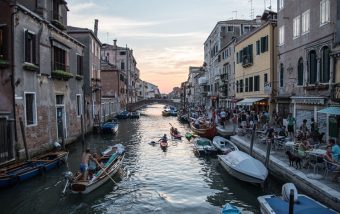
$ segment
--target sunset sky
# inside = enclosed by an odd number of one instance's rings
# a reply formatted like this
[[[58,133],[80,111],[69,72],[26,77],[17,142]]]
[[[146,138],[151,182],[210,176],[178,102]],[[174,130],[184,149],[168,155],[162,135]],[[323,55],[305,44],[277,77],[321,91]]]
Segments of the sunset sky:
[[[124,47],[126,45],[134,50],[134,55],[137,61],[137,66],[141,72],[141,79],[158,85],[161,93],[166,93],[171,92],[173,87],[180,86],[180,83],[187,80],[189,66],[201,66],[203,63],[203,44],[218,21],[227,20],[234,18],[245,19],[249,19],[251,10],[250,1],[246,0],[122,0],[68,0],[68,6],[70,10],[68,17],[68,25],[93,29],[94,19],[99,19],[99,39],[104,43],[113,44],[112,39],[118,39],[117,44]],[[270,0],[253,0],[254,15],[262,14],[265,1],[268,8]],[[276,12],[276,0],[272,0],[272,7]]]

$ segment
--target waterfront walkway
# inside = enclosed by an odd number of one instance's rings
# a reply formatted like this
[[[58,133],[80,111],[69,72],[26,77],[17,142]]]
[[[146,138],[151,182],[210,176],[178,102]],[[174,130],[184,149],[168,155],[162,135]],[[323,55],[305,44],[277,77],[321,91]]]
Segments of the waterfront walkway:
[[[274,150],[271,151],[270,159],[268,169],[272,175],[280,179],[284,182],[290,182],[294,183],[297,187],[299,189],[323,203],[340,212],[340,183],[332,182],[330,176],[332,176],[331,171],[326,179],[323,175],[324,169],[321,167],[318,172],[322,175],[322,178],[317,180],[315,179],[311,179],[309,175],[313,172],[313,168],[310,167],[306,169],[302,167],[301,169],[296,169],[294,162],[294,167],[289,165],[289,161],[287,156],[285,153],[285,148]],[[255,135],[253,150],[253,157],[254,157],[263,162],[265,162],[266,154],[266,145],[258,140]],[[236,136],[231,136],[231,141],[233,142],[242,150],[249,153],[251,138],[244,136]]]

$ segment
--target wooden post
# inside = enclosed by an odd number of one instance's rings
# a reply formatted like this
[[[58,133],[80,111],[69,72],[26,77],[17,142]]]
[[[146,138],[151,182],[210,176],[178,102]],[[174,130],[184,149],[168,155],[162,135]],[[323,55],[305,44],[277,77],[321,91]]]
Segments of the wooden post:
[[[266,149],[267,147],[265,162],[265,166],[268,167],[270,154],[271,149],[272,139],[268,140],[267,141],[267,145]]]
[[[65,138],[64,133],[63,120],[61,122],[61,131],[62,129],[61,133],[62,143],[62,147],[65,151]]]
[[[290,190],[289,205],[289,214],[293,214],[294,212],[294,190],[292,189]]]
[[[29,160],[30,158],[28,151],[27,143],[26,141],[25,130],[22,118],[20,116],[19,121],[20,119],[20,125],[23,141],[25,150],[26,160]]]
[[[85,143],[84,130],[84,126],[83,115],[81,115],[81,128],[82,142],[82,150],[84,153],[85,149]]]
[[[256,125],[254,124],[253,123],[252,137],[251,136],[250,149],[249,154],[251,157],[253,152],[254,138],[256,129]]]

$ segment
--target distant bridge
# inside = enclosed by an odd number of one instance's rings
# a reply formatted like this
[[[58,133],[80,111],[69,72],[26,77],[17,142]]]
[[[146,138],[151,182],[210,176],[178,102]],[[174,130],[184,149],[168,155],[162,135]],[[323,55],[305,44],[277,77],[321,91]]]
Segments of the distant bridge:
[[[180,102],[176,102],[172,100],[168,99],[146,99],[133,103],[128,103],[126,108],[127,108],[128,111],[135,111],[142,107],[147,105],[159,103],[159,104],[170,105],[175,107],[178,108],[180,107]]]

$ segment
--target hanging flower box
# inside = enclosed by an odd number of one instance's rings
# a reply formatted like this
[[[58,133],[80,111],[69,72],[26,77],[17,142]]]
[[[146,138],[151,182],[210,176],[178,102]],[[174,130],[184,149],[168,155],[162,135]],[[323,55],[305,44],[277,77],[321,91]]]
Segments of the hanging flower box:
[[[36,65],[31,63],[25,62],[23,65],[23,69],[29,71],[38,71],[39,70],[39,66]]]
[[[83,78],[83,76],[82,75],[78,75],[78,74],[74,77],[78,80],[82,80]]]
[[[51,74],[52,78],[57,79],[64,80],[68,81],[66,80],[70,80],[69,79],[74,77],[73,74],[72,74],[68,72],[66,72],[62,70],[53,70]]]
[[[9,62],[7,60],[1,59],[0,60],[0,69],[3,68],[7,68],[9,66]]]

